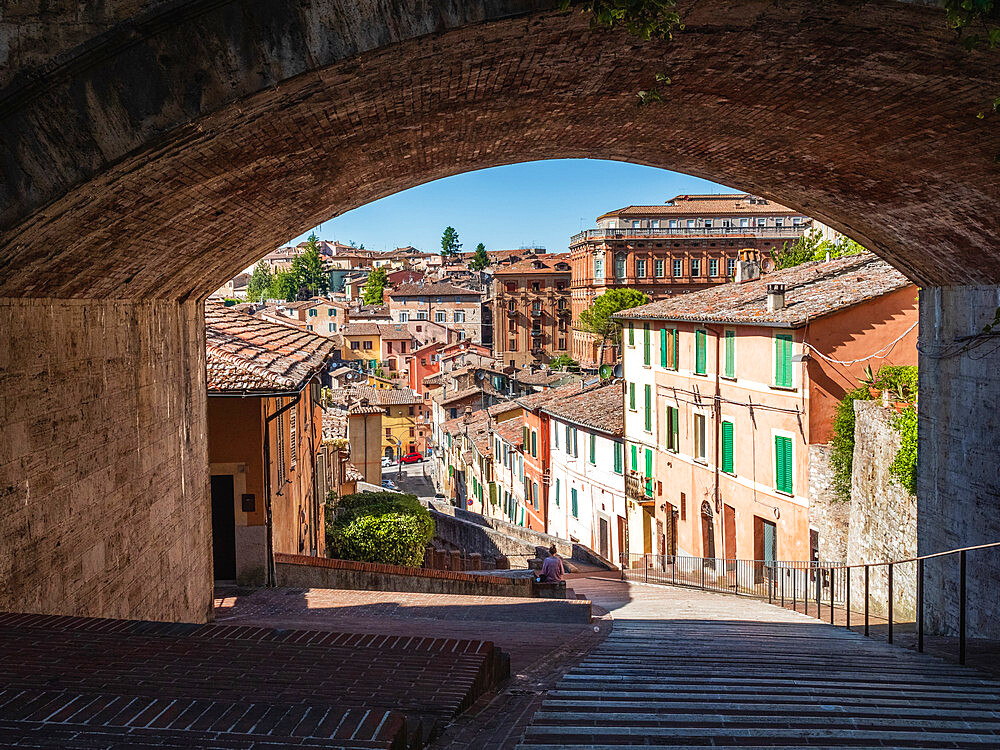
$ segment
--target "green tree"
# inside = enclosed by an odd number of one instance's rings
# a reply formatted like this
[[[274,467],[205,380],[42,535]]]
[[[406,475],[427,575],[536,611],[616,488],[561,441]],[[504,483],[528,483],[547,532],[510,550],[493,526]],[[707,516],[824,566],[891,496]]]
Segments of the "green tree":
[[[267,293],[267,298],[278,299],[290,302],[295,300],[299,292],[299,288],[298,281],[295,274],[291,271],[282,271],[273,275],[270,287]]]
[[[248,301],[255,302],[261,302],[267,297],[273,281],[273,276],[267,263],[260,261],[255,267],[248,283],[247,292]]]
[[[616,288],[608,291],[596,298],[591,306],[580,313],[579,323],[582,329],[600,337],[601,341],[597,364],[602,364],[605,348],[608,343],[619,344],[621,326],[612,316],[618,312],[645,304],[649,301],[649,297],[640,291],[629,288]]]
[[[846,237],[842,237],[836,242],[822,239],[822,233],[818,230],[812,230],[800,236],[794,243],[785,242],[780,250],[771,251],[777,269],[789,268],[811,261],[824,260],[828,252],[831,259],[867,252],[864,247]]]
[[[462,246],[459,240],[459,236],[456,230],[452,226],[447,226],[443,233],[441,243],[442,250],[441,255],[445,257],[450,257],[455,255]]]
[[[329,276],[323,267],[323,263],[320,255],[317,236],[313,233],[307,238],[307,246],[304,252],[294,258],[291,271],[295,277],[297,285],[297,292],[302,292],[303,296],[310,297],[327,293],[329,286]]]
[[[363,299],[363,304],[382,304],[384,289],[388,282],[387,278],[387,274],[384,267],[377,267],[371,271],[366,281]]]
[[[579,363],[567,354],[560,354],[549,362],[549,369],[563,371],[579,371]]]
[[[480,271],[489,266],[491,262],[487,254],[483,243],[479,243],[476,248],[473,256],[469,264],[469,268],[474,271]]]

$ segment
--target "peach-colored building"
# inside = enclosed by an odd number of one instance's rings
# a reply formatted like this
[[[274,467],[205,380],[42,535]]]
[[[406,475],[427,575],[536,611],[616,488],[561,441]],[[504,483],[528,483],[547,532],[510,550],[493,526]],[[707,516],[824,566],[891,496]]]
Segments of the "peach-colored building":
[[[649,515],[647,553],[733,559],[809,560],[818,543],[817,529],[810,522],[809,493],[810,477],[809,446],[830,441],[836,404],[848,390],[857,387],[864,365],[916,365],[917,289],[902,274],[868,253],[827,262],[815,262],[770,274],[763,280],[722,286],[652,303],[622,313],[625,381],[626,495]]]

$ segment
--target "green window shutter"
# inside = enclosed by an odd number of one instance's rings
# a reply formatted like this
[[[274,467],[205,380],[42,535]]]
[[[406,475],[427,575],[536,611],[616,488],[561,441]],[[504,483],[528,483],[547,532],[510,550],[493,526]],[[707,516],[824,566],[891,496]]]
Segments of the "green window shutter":
[[[571,453],[571,427],[567,424],[565,428],[565,445],[567,454]]]
[[[792,387],[792,365],[791,361],[792,337],[787,334],[779,334],[775,336],[775,385],[781,387]]]
[[[596,436],[593,432],[590,435],[590,462],[592,465],[596,465]]]
[[[555,484],[555,504],[558,508],[560,504],[560,479],[556,477]]]
[[[735,377],[735,346],[736,342],[735,335],[735,331],[727,330],[725,333],[725,377]]]
[[[637,456],[637,448],[635,445],[631,445],[631,470],[637,471],[638,467]]]
[[[635,383],[631,382],[629,385],[629,408],[634,411],[636,409],[635,392]]]
[[[652,431],[652,409],[651,386],[647,383],[644,387],[645,415],[645,431]]]
[[[672,342],[673,350],[673,362],[672,369],[676,370],[679,369],[679,333],[677,329],[673,329],[672,334],[673,344]]]
[[[667,407],[666,413],[667,425],[667,449],[676,452],[679,450],[679,411],[674,407]]]
[[[634,345],[634,323],[630,321],[628,331],[628,342],[630,346]]]
[[[702,330],[695,331],[696,341],[696,357],[695,372],[698,374],[706,374],[706,332]]]
[[[647,322],[644,326],[644,365],[648,367],[651,363],[650,327]]]
[[[614,448],[614,472],[620,474],[623,472],[622,460],[622,444],[615,441]]]
[[[792,442],[791,437],[775,436],[775,484],[777,491],[793,494]]]
[[[645,495],[648,497],[652,497],[653,493],[653,482],[652,478],[653,474],[653,455],[651,449],[647,448],[645,451]]]
[[[660,328],[660,366],[665,369],[668,367],[667,345],[667,328]]]
[[[571,491],[571,511],[574,518],[579,518],[578,500],[578,496],[577,489],[573,488]]]
[[[733,422],[723,421],[721,426],[722,428],[722,471],[732,474],[735,470],[733,469],[734,463],[733,452],[734,448],[733,441]]]

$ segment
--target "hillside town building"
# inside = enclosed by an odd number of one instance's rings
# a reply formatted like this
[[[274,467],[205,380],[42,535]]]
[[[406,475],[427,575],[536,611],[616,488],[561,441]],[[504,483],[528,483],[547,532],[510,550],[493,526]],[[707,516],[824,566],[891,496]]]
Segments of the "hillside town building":
[[[626,496],[643,508],[648,536],[641,551],[654,554],[733,559],[810,560],[818,548],[818,527],[810,515],[812,472],[809,447],[830,441],[836,404],[846,392],[857,387],[865,363],[908,365],[916,364],[917,288],[886,262],[866,253],[825,262],[814,262],[769,274],[762,280],[726,285],[663,300],[617,314],[625,326],[624,339]]]
[[[795,240],[817,223],[800,212],[749,194],[734,193],[714,195],[680,195],[660,205],[630,206],[606,213],[597,218],[597,227],[577,233],[570,240],[570,260],[572,267],[572,313],[574,324],[578,324],[580,313],[591,305],[594,299],[609,289],[628,287],[644,292],[654,301],[670,295],[727,283],[733,278],[740,253],[768,260],[772,250]],[[599,341],[577,326],[573,333],[572,356],[586,366],[595,366]]]
[[[480,291],[460,287],[448,282],[433,282],[431,283],[401,284],[385,292],[385,298],[392,321],[396,323],[405,323],[424,320],[448,326],[458,332],[460,337],[477,343],[482,341],[482,300]]]
[[[571,268],[569,255],[565,253],[540,255],[494,269],[493,302],[493,339],[494,355],[507,366],[520,368],[528,364],[546,362],[559,355],[569,353],[571,342]]]

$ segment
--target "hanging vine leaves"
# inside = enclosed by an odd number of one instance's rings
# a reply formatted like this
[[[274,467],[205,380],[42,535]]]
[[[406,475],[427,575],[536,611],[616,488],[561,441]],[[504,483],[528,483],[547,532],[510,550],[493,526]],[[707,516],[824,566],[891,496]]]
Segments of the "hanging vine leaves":
[[[623,27],[631,34],[643,40],[655,38],[672,40],[674,31],[682,31],[684,27],[676,7],[676,0],[586,0],[576,3],[571,0],[560,0],[560,9],[564,11],[569,10],[571,6],[578,5],[582,11],[591,13],[591,28],[608,28]]]

